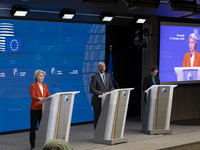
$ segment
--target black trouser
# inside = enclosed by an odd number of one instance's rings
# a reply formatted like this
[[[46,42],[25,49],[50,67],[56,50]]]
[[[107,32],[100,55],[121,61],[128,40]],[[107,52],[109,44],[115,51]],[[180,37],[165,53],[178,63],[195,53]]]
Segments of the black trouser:
[[[30,140],[29,138],[30,142],[31,148],[34,148],[35,147],[35,143],[36,133],[35,133],[37,126],[38,120],[39,122],[40,123],[42,115],[42,110],[31,110],[30,113],[30,138],[29,136]]]
[[[98,106],[93,106],[94,120],[94,129],[95,129],[98,122],[99,117],[101,112],[101,104],[100,106],[96,105]]]

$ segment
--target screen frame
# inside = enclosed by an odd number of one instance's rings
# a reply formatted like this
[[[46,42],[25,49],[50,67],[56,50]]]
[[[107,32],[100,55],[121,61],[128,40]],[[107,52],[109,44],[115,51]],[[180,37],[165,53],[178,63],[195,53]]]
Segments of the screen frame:
[[[161,37],[160,33],[161,29],[161,25],[177,26],[194,27],[199,27],[200,29],[200,24],[196,21],[198,20],[192,20],[191,22],[191,19],[181,19],[181,21],[178,17],[176,21],[175,20],[173,17],[172,21],[167,20],[170,18],[163,18],[165,19],[160,19],[159,30],[159,43],[158,58],[158,66],[160,71],[160,50],[161,52],[160,45]],[[199,84],[200,82],[200,80],[194,80],[192,81],[173,81],[165,82],[161,82],[162,85],[181,84],[179,85],[195,84]],[[187,22],[185,21],[190,20]]]

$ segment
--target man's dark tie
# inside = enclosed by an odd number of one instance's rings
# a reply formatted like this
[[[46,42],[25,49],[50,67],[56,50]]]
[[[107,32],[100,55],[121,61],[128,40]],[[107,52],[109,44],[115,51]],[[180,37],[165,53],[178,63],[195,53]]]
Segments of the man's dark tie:
[[[106,87],[106,81],[104,73],[102,76],[103,76],[103,82]]]

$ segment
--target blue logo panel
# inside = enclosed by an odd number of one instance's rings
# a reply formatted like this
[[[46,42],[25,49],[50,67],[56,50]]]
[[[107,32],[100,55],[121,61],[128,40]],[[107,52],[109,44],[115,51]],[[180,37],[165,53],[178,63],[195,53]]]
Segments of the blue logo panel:
[[[72,123],[84,122],[93,120],[93,114],[90,103],[92,95],[89,91],[90,75],[95,73],[97,68],[97,61],[104,61],[105,57],[105,25],[68,23],[33,21],[7,20],[0,19],[0,31],[5,31],[6,34],[0,34],[0,78],[1,82],[0,91],[0,132],[5,132],[10,131],[21,130],[30,128],[30,107],[32,100],[30,96],[29,86],[35,81],[33,77],[35,71],[39,69],[45,71],[45,77],[44,82],[48,87],[49,93],[52,94],[59,92],[80,91],[75,97],[72,118]],[[66,97],[62,100],[65,102],[70,102],[70,97]]]
[[[6,37],[6,53],[22,53],[22,38],[10,37]]]

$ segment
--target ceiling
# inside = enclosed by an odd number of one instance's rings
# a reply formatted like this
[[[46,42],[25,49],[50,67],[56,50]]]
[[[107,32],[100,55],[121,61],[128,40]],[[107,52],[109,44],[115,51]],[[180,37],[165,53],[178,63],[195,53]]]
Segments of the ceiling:
[[[111,24],[115,24],[126,23],[134,22],[137,17],[161,16],[168,17],[174,17],[181,18],[179,17],[194,19],[200,19],[200,14],[193,14],[192,12],[182,11],[173,11],[168,3],[168,0],[161,0],[160,5],[157,9],[153,8],[139,7],[129,7],[125,4],[124,0],[120,0],[116,3],[118,4],[106,3],[85,2],[81,2],[81,0],[0,0],[0,18],[9,18],[14,19],[17,17],[13,17],[9,14],[11,9],[14,4],[29,5],[30,11],[25,18],[18,18],[22,19],[41,20],[56,21],[67,21],[59,18],[59,13],[63,8],[67,8],[76,9],[76,16],[71,20],[66,20],[69,22],[80,22],[103,23],[99,19],[99,14],[104,11],[113,12],[115,13],[115,17]],[[200,0],[197,0],[197,3],[200,4]]]

